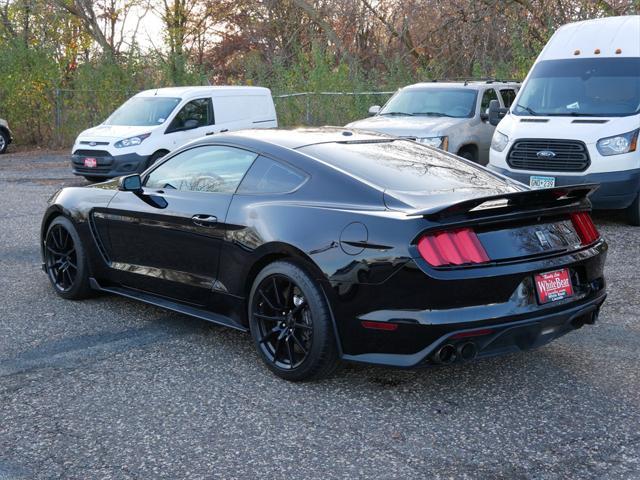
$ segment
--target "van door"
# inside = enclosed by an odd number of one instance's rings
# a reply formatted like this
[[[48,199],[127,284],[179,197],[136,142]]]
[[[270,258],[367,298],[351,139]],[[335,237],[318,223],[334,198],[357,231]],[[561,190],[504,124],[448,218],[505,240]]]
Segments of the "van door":
[[[212,101],[210,97],[199,98],[188,102],[180,109],[171,122],[165,133],[170,144],[168,149],[172,150],[178,148],[189,141],[213,133],[214,117]]]

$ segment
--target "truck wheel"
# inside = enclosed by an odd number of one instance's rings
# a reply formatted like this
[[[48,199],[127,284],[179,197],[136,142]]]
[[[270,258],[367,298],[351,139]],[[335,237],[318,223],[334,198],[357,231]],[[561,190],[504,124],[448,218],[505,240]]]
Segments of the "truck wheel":
[[[627,215],[629,224],[635,226],[640,226],[640,191],[636,196],[636,197],[632,204],[627,208]]]

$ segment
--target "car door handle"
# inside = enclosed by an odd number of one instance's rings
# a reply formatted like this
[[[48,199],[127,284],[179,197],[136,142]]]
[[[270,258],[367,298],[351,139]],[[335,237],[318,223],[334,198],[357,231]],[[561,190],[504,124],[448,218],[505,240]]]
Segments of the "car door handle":
[[[215,131],[209,131],[211,132],[206,132],[205,135],[207,136],[212,135],[216,133]]]
[[[192,223],[198,226],[206,227],[210,227],[216,225],[218,220],[216,216],[209,215],[203,214],[199,214],[192,216]]]

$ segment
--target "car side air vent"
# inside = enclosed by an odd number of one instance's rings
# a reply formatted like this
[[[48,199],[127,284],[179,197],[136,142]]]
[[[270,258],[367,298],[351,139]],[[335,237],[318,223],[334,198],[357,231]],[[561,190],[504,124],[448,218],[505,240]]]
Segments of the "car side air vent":
[[[603,124],[608,122],[610,120],[602,119],[594,119],[590,120],[584,119],[576,119],[572,121],[572,123],[577,124]]]
[[[527,118],[523,118],[525,119],[521,119],[520,122],[527,123],[545,123],[549,121],[548,119],[541,119]]]

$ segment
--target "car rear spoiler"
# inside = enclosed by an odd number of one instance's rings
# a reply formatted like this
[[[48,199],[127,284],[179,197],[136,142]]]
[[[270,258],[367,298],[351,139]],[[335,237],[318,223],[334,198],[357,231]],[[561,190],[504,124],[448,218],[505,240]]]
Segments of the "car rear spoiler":
[[[453,220],[460,217],[467,219],[482,217],[502,217],[511,214],[530,213],[543,211],[545,215],[570,206],[592,207],[587,197],[598,188],[600,184],[581,184],[545,189],[532,190],[475,198],[444,206],[433,207],[408,213],[408,216],[421,216],[432,221]]]

